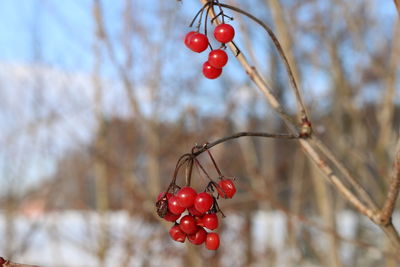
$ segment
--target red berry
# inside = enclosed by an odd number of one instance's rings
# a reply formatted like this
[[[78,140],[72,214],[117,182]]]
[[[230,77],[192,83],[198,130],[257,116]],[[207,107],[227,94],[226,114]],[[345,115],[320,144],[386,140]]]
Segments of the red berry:
[[[186,209],[180,205],[179,205],[177,196],[172,196],[168,201],[168,209],[172,214],[179,215]]]
[[[171,213],[173,212],[168,211],[166,215],[162,218],[165,219],[167,221],[171,222],[175,222],[178,218],[179,220],[180,214],[178,215]]]
[[[186,234],[180,229],[179,225],[175,224],[177,225],[172,226],[172,227],[169,231],[169,233],[172,239],[178,242],[184,242],[186,238]]]
[[[187,33],[185,37],[184,42],[187,48],[188,47],[190,50],[190,42],[193,35],[197,33],[198,32],[192,31],[188,33]]]
[[[213,230],[217,228],[218,226],[218,216],[214,213],[210,214],[208,214],[204,215],[201,219],[201,225],[211,230]]]
[[[217,26],[216,27],[214,31],[214,36],[216,40],[222,43],[227,43],[233,40],[235,34],[235,30],[234,29],[231,25],[227,24],[221,24]]]
[[[193,216],[189,215],[186,215],[182,217],[180,221],[180,228],[184,233],[189,234],[193,234],[197,231],[197,227],[195,218]]]
[[[209,43],[206,35],[199,33],[192,33],[188,38],[188,46],[192,51],[200,53],[207,49]]]
[[[188,235],[188,238],[190,242],[196,245],[199,245],[205,242],[207,236],[207,232],[202,227],[198,227],[196,232],[194,234],[190,235]]]
[[[208,233],[206,239],[206,248],[210,250],[214,250],[218,249],[220,242],[219,235],[216,233]]]
[[[236,193],[236,189],[232,179],[223,179],[219,181],[219,187],[217,187],[217,190],[220,196],[224,198],[232,198],[235,193]]]
[[[197,195],[196,191],[192,188],[188,186],[181,188],[176,194],[178,202],[181,207],[188,208],[194,205],[194,201]]]
[[[188,207],[188,211],[191,215],[196,216],[201,216],[204,214],[200,212],[193,206],[189,208]]]
[[[214,201],[213,197],[209,194],[205,192],[201,192],[203,193],[199,193],[195,199],[194,204],[195,209],[201,213],[204,213],[208,211],[211,207]]]
[[[208,57],[208,61],[211,66],[215,68],[221,68],[225,66],[228,60],[228,57],[225,51],[220,49],[218,49],[210,52]]]
[[[220,68],[216,68],[210,65],[209,62],[205,62],[203,65],[203,69],[202,71],[204,76],[209,79],[214,79],[220,76],[222,72],[222,69]]]

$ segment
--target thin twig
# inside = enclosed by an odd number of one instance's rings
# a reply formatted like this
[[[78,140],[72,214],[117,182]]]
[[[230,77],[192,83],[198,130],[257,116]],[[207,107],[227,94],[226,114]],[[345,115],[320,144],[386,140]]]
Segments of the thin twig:
[[[200,154],[217,145],[230,140],[246,136],[259,137],[271,138],[284,139],[298,139],[299,137],[298,135],[288,134],[275,134],[259,132],[240,132],[232,135],[221,138],[213,142],[205,144],[206,145],[198,145],[194,147],[198,150],[194,152],[193,153],[194,156],[198,156]]]
[[[374,213],[370,208],[366,207],[334,173],[332,169],[322,159],[316,150],[311,144],[311,141],[307,139],[299,139],[301,145],[311,160],[317,164],[326,178],[334,184],[336,188],[359,212],[372,219],[374,217]],[[272,91],[258,72],[256,68],[251,66],[242,53],[237,56],[237,60],[238,60],[251,79],[262,92],[273,109],[282,119],[292,133],[297,133],[297,128],[296,126],[288,115],[283,109],[281,104],[273,94],[271,93]],[[400,236],[394,227],[391,223],[385,226],[380,225],[381,228],[392,242],[395,248],[400,252]],[[232,44],[228,44],[231,50],[234,52],[235,48]],[[204,3],[208,0],[199,0]],[[216,23],[220,23],[217,20]]]
[[[333,154],[317,137],[313,136],[313,138],[311,139],[314,143],[325,156],[338,168],[340,172],[342,172],[344,176],[347,180],[353,187],[363,200],[364,201],[368,204],[370,208],[376,211],[378,210],[378,208],[376,204],[368,193],[350,172]]]
[[[294,91],[297,104],[301,121],[305,120],[308,121],[308,117],[307,115],[305,106],[298,86],[286,55],[278,39],[274,33],[271,28],[262,21],[256,17],[249,13],[239,8],[226,4],[220,3],[219,5],[223,7],[227,8],[242,14],[248,17],[254,21],[262,27],[267,32],[274,44],[284,62],[284,64],[288,74],[290,82]]]

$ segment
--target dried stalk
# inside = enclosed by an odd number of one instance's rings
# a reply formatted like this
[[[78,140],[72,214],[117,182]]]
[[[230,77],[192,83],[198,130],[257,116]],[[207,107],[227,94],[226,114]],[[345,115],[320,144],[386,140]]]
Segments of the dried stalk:
[[[325,178],[329,180],[344,197],[362,214],[368,217],[376,223],[377,223],[374,219],[376,214],[372,207],[365,205],[339,178],[333,171],[333,169],[324,161],[320,155],[312,145],[311,137],[310,139],[299,139],[299,142],[310,159],[314,162],[324,175]],[[271,93],[272,91],[265,82],[256,69],[257,68],[252,67],[241,52],[237,57],[237,59],[251,79],[264,94],[268,102],[274,110],[283,120],[291,132],[295,134],[297,133],[297,127],[293,122],[288,114],[283,110],[281,105],[274,95]],[[392,242],[396,249],[400,252],[400,238],[398,232],[390,222],[386,225],[379,225]],[[225,4],[221,4],[222,6],[247,16],[261,25],[264,25],[264,23],[245,11]],[[235,53],[237,48],[231,43],[228,43],[230,49]],[[212,9],[210,9],[211,17],[216,17]],[[207,3],[207,0],[200,0],[203,4]],[[215,18],[214,23],[219,24],[220,22]],[[364,192],[365,191],[361,185],[360,186]],[[269,32],[268,28],[263,27]]]

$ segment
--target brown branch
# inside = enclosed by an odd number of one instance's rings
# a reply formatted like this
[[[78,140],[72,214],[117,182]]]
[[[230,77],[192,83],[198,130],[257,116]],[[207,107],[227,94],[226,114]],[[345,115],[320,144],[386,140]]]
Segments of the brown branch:
[[[389,224],[395,207],[396,201],[398,197],[400,189],[400,139],[396,148],[396,154],[394,162],[391,176],[390,183],[387,195],[386,200],[380,213],[376,218],[378,222],[384,225]]]
[[[362,203],[359,199],[339,178],[321,157],[314,147],[312,146],[312,142],[308,139],[299,139],[301,145],[308,156],[318,167],[323,173],[325,178],[329,180],[336,188],[342,196],[346,199],[362,214],[368,217],[374,221],[375,212],[369,207]],[[252,67],[241,52],[237,57],[238,60],[251,79],[262,92],[274,111],[282,118],[286,125],[292,133],[297,133],[297,127],[283,109],[280,103],[272,93],[272,91],[254,67]],[[400,238],[398,233],[392,224],[385,225],[387,226],[380,225],[381,228],[392,242],[395,248],[400,251]],[[232,43],[228,43],[230,49],[234,52],[238,50]],[[239,12],[240,9],[234,8],[233,10],[246,15],[248,12]],[[199,0],[204,4],[208,1],[206,0]],[[216,19],[213,23],[221,23]],[[214,17],[215,17],[215,14],[210,14]],[[225,7],[230,7],[225,5]]]
[[[34,265],[20,264],[9,261],[4,259],[5,258],[0,257],[0,267],[38,267],[40,266]]]
[[[293,89],[295,96],[300,117],[301,121],[302,120],[308,121],[307,113],[301,94],[299,87],[297,83],[291,67],[288,59],[285,53],[283,48],[275,34],[269,26],[259,19],[251,14],[241,9],[227,4],[219,3],[217,4],[221,6],[227,8],[244,15],[256,22],[258,24],[266,31],[273,42],[279,54],[283,60],[285,67],[289,77],[290,83]]]
[[[196,151],[192,153],[195,157],[196,156],[200,154],[217,145],[230,140],[246,136],[255,137],[275,138],[280,139],[298,139],[299,137],[298,135],[288,134],[275,134],[259,132],[240,132],[232,135],[221,138],[215,141],[210,143],[206,143],[205,145],[197,145],[193,148],[197,149]]]
[[[399,17],[400,17],[400,0],[394,0],[394,3],[396,7]]]

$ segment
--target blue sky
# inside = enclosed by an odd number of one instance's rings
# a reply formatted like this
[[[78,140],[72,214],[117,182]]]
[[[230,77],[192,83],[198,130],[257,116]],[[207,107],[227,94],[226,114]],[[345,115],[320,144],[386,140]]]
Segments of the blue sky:
[[[0,128],[5,129],[0,136],[0,141],[5,142],[4,133],[13,133],[15,129],[26,127],[30,120],[48,116],[51,110],[62,118],[64,127],[74,129],[83,128],[73,133],[87,141],[94,126],[89,123],[93,116],[90,107],[85,107],[91,92],[83,92],[79,86],[73,85],[76,80],[89,79],[93,69],[94,24],[92,17],[92,0],[69,0],[65,1],[49,0],[5,0],[0,2],[0,64],[3,64],[0,82]],[[133,80],[140,82],[143,76],[150,77],[155,58],[143,56],[147,53],[161,54],[165,59],[174,62],[163,67],[162,97],[171,97],[169,90],[182,88],[180,102],[165,102],[163,114],[172,118],[179,113],[177,107],[184,107],[195,104],[201,113],[215,115],[226,111],[225,101],[234,95],[239,99],[249,99],[253,95],[262,96],[259,92],[247,88],[250,83],[248,78],[229,52],[230,60],[221,79],[212,82],[201,77],[201,66],[205,59],[205,54],[193,54],[183,46],[182,40],[186,32],[190,31],[188,25],[194,15],[200,7],[199,1],[191,0],[184,0],[183,4],[172,0],[149,0],[147,1],[134,1],[133,8],[140,11],[137,17],[137,27],[143,24],[148,36],[148,41],[132,39],[134,49],[135,65],[131,74]],[[70,88],[64,88],[65,95],[52,96],[57,90],[46,91],[45,102],[47,110],[43,110],[33,104],[29,79],[19,73],[19,82],[7,80],[8,72],[22,66],[38,66],[40,70],[48,70],[51,76],[70,80]],[[53,133],[66,134],[55,126],[48,134],[42,134],[42,143],[31,144],[23,138],[11,149],[23,151],[27,144],[39,155],[36,159],[29,161],[34,168],[25,168],[36,173],[51,173],[55,155],[59,156],[66,150],[65,143],[49,139]],[[383,42],[390,36],[393,23],[396,19],[396,14],[391,1],[373,1],[368,12],[376,14],[378,19],[377,27],[366,44],[373,48],[380,43],[375,40]],[[117,55],[121,61],[122,47],[118,44],[123,31],[121,14],[124,10],[124,1],[110,1],[102,0],[107,31],[115,42]],[[329,87],[329,73],[305,66],[302,70],[304,75],[303,86],[308,94],[319,94],[324,97]],[[109,98],[121,108],[126,97],[118,84],[118,77],[103,47],[104,63],[101,68],[101,75],[111,86],[105,91]],[[268,62],[271,53],[270,42],[263,32],[256,25],[254,29],[255,37],[254,47],[260,62]],[[264,112],[267,107],[261,96],[259,102],[249,107],[244,100],[236,116],[240,118],[246,112]],[[346,67],[352,69],[356,63],[367,61],[361,53],[350,53],[344,49],[343,54]],[[300,36],[295,32],[296,48],[306,49],[312,47],[312,34]],[[247,5],[265,20],[269,20],[267,10],[256,10],[255,2],[245,1],[238,1],[243,7]],[[165,20],[160,20],[156,13],[164,4],[172,14]],[[380,92],[375,87],[362,97],[376,99]],[[171,23],[175,26],[167,33],[162,31],[162,23]],[[299,14],[303,20],[310,20],[308,10],[304,9]],[[160,39],[166,43],[157,50],[151,50]],[[62,101],[70,97],[74,100],[74,105],[69,106]],[[244,45],[239,30],[236,39],[240,45]],[[262,69],[262,73],[268,73],[268,63]],[[76,119],[84,127],[75,127]],[[111,105],[107,110],[114,110],[116,105]],[[237,21],[233,21],[234,27],[239,28]],[[317,105],[327,105],[328,101],[322,102]],[[294,99],[288,94],[289,103]],[[17,90],[14,86],[19,86],[23,90]],[[27,162],[25,157],[19,160]],[[190,84],[181,82],[189,80]],[[34,107],[36,112],[32,113]]]

